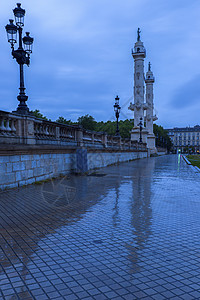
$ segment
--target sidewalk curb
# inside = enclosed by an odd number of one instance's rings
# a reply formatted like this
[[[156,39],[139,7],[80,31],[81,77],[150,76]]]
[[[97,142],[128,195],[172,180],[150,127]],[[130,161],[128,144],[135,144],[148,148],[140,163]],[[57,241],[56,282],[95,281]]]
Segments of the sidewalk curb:
[[[190,161],[187,159],[185,155],[182,155],[183,158],[188,165],[192,165]]]
[[[196,165],[195,168],[199,173],[200,171],[200,170]]]
[[[196,167],[198,166],[193,166],[189,160],[187,159],[185,155],[182,155],[183,158],[186,163],[193,168],[193,170],[199,173],[200,173],[200,168]]]

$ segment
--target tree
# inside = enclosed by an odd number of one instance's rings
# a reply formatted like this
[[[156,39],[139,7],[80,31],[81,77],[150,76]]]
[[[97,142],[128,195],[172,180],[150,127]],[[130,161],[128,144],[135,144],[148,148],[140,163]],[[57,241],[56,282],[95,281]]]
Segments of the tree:
[[[33,111],[30,112],[34,115],[32,116],[35,116],[37,118],[49,121],[51,121],[51,119],[49,119],[45,116],[37,109]]]
[[[122,138],[130,138],[130,132],[134,126],[134,122],[133,119],[127,119],[123,121],[121,120],[120,119],[119,126],[120,134]]]
[[[96,123],[97,123],[93,117],[87,114],[87,115],[79,117],[78,120],[78,124],[82,126],[84,129],[89,130],[95,131],[96,129]]]
[[[66,124],[70,125],[73,124],[71,120],[67,120],[63,117],[61,116],[55,121],[62,124]]]
[[[153,129],[156,139],[156,146],[164,147],[167,148],[168,152],[171,149],[172,145],[171,139],[169,137],[167,132],[163,127],[156,124],[153,124]]]
[[[108,121],[106,122],[100,121],[102,122],[98,122],[96,126],[97,133],[98,132],[105,132],[109,135],[114,135],[116,130],[115,126],[115,122]]]

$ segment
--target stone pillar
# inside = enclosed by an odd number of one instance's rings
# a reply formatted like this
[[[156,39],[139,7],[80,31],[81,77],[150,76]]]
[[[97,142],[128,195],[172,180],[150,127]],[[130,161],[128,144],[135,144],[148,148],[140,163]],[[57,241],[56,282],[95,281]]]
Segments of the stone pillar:
[[[82,147],[83,145],[83,132],[82,128],[78,128],[76,132],[76,137],[77,145],[78,147]]]
[[[92,135],[92,144],[94,144],[94,138],[95,140],[94,134],[93,132]]]
[[[146,56],[146,51],[141,40],[140,39],[140,31],[138,27],[138,33],[137,42],[135,43],[134,50],[132,50],[132,55],[134,59],[134,104],[130,103],[129,109],[133,111],[134,111],[134,128],[138,127],[139,122],[141,117],[144,125],[144,59]]]
[[[147,106],[146,115],[146,129],[147,129],[149,134],[153,134],[153,111],[154,107],[153,100],[153,84],[155,81],[153,74],[151,70],[151,66],[149,61],[148,73],[147,71],[146,76],[145,82],[146,84],[146,102]]]
[[[102,135],[102,142],[105,148],[107,148],[107,135],[108,134],[104,133]]]
[[[60,139],[60,127],[56,127],[56,140],[59,141]]]
[[[34,123],[35,119],[31,117],[25,117],[23,118],[24,120],[24,137],[26,141],[26,144],[36,144],[35,134],[34,127]]]
[[[146,56],[146,51],[142,42],[140,39],[140,30],[138,27],[137,37],[137,41],[134,46],[134,50],[132,50],[132,55],[134,59],[134,105],[131,101],[129,108],[127,108],[133,111],[134,111],[134,126],[132,130],[131,131],[131,140],[133,140],[139,142],[140,130],[139,126],[140,120],[142,123],[142,141],[146,143],[147,136],[147,132],[145,128],[144,127],[144,110],[146,109],[146,105],[144,102],[144,59]]]
[[[120,135],[119,140],[119,148],[122,149],[122,139]]]
[[[147,139],[147,147],[153,152],[151,153],[155,152],[155,136],[153,132],[153,120],[154,122],[157,118],[158,117],[154,116],[154,110],[153,97],[154,99],[153,90],[153,85],[155,81],[153,74],[153,73],[151,70],[151,66],[150,61],[148,67],[148,72],[146,73],[146,77],[145,81],[146,85],[146,103],[147,107],[146,112],[146,128],[148,132]]]

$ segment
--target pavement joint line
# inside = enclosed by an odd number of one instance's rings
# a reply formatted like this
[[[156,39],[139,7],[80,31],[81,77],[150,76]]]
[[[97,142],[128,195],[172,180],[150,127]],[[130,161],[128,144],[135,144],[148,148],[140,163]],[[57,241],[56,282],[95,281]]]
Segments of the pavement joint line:
[[[187,299],[187,295],[192,299],[198,298],[200,276],[199,267],[199,238],[197,233],[200,228],[200,199],[199,195],[200,181],[193,168],[188,168],[186,163],[180,163],[176,155],[165,156],[142,160],[104,168],[102,172],[108,176],[96,177],[70,177],[70,186],[77,188],[75,200],[70,206],[66,206],[59,210],[47,207],[41,196],[41,188],[36,186],[0,193],[0,253],[0,288],[3,281],[3,287],[0,296],[4,299],[17,296],[47,299],[92,299],[96,298],[115,299],[166,299],[167,295],[172,298]]]

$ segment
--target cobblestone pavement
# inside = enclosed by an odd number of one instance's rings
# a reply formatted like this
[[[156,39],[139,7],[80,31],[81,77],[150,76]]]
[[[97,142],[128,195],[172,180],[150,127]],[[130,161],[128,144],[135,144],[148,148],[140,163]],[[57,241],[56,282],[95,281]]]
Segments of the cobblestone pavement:
[[[72,176],[53,181],[40,185],[34,185],[0,193],[0,284],[1,288],[0,299],[113,299],[200,299],[200,176],[192,167],[187,165],[181,157],[176,155],[166,156],[139,160],[105,168],[98,170],[98,176]]]

